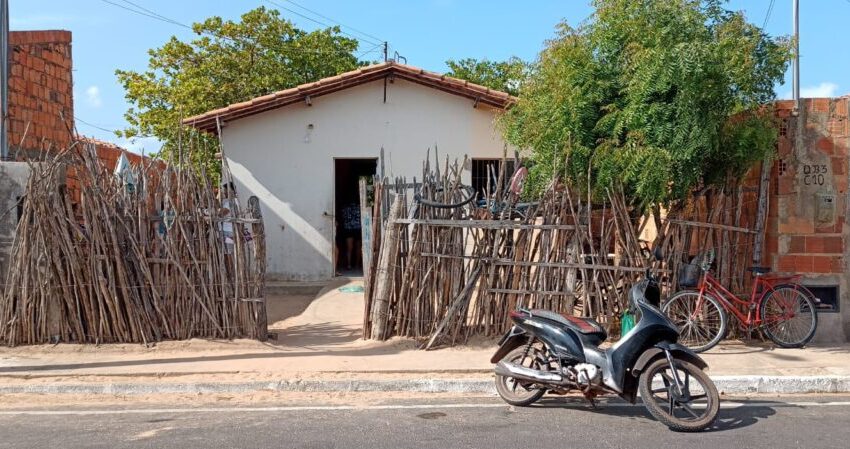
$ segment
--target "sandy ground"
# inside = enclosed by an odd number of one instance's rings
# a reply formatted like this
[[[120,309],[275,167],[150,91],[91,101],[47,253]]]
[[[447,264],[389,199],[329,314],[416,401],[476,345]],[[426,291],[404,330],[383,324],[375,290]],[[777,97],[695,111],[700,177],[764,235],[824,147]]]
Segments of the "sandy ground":
[[[46,345],[0,349],[0,375],[5,380],[41,377],[54,380],[85,376],[93,379],[99,376],[119,377],[150,376],[172,377],[201,374],[209,376],[230,375],[239,380],[271,377],[291,379],[342,376],[349,378],[355,373],[383,373],[390,376],[394,373],[489,373],[492,368],[489,358],[495,350],[495,339],[478,339],[460,347],[423,351],[417,349],[419,341],[397,338],[384,342],[362,340],[363,294],[339,291],[343,285],[357,285],[358,281],[343,281],[330,285],[314,297],[307,295],[284,296],[272,295],[268,299],[270,329],[278,338],[265,342],[246,340],[220,341],[197,340],[162,342],[150,347],[135,344],[85,345]],[[850,375],[850,345],[796,349],[778,349],[767,343],[731,341],[723,344],[704,355],[714,375]]]

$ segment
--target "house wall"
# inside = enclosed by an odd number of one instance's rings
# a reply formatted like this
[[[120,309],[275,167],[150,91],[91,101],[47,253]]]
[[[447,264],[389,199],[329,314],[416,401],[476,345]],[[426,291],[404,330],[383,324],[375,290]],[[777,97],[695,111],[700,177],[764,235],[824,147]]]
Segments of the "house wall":
[[[71,140],[71,134],[74,124],[73,101],[71,31],[52,30],[48,31],[15,31],[9,33],[10,59],[8,97],[9,115],[8,121],[10,156],[14,157],[19,144],[23,150],[32,151],[67,148]]]
[[[384,104],[384,83],[380,80],[312,99],[312,106],[300,103],[227,123],[222,132],[224,151],[242,202],[253,194],[259,198],[263,208],[268,258],[267,271],[270,279],[293,280],[321,280],[332,278],[334,191],[334,158],[378,157],[382,147],[384,151],[385,176],[421,177],[422,166],[428,148],[438,148],[441,163],[468,155],[473,158],[497,158],[502,156],[505,144],[493,126],[497,111],[481,106],[474,109],[472,100],[402,80],[387,84],[387,100]],[[464,171],[464,182],[470,182],[471,173]]]
[[[808,285],[838,286],[840,296],[839,313],[819,313],[819,324],[815,342],[841,342],[850,340],[850,283],[847,276],[848,240],[848,170],[850,163],[850,118],[848,114],[848,97],[834,98],[804,99],[797,117],[791,115],[793,103],[789,101],[779,101],[776,108],[780,126],[777,157],[772,169],[770,202],[765,241],[766,262],[777,272],[804,275],[803,282]]]
[[[30,165],[22,162],[0,162],[0,212],[0,249],[0,291],[4,290],[11,252],[13,247],[19,215],[18,206],[22,197],[24,197],[30,173]]]

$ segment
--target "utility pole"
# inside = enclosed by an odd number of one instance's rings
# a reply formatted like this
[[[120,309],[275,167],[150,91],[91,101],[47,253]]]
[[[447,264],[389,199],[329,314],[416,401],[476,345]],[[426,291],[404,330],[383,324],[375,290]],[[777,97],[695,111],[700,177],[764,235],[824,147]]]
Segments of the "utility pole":
[[[386,40],[383,45],[383,48],[384,62],[388,62],[388,43]]]
[[[8,78],[9,70],[8,45],[9,23],[9,13],[8,0],[0,0],[0,103],[3,103],[0,107],[0,161],[8,160],[8,142],[7,127],[8,105]]]
[[[794,55],[792,73],[792,86],[794,105],[793,112],[795,116],[799,113],[800,105],[800,74],[799,67],[800,63],[799,46],[799,0],[793,0],[793,28],[794,50]]]

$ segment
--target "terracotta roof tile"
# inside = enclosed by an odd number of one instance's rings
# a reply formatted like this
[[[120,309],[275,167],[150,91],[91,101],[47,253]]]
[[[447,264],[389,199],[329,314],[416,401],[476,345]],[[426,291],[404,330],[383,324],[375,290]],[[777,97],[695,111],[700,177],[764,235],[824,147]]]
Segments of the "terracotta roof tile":
[[[226,122],[256,114],[304,100],[308,96],[319,96],[379,79],[383,76],[391,75],[454,94],[471,98],[493,107],[505,108],[517,100],[509,94],[438,73],[391,61],[360,68],[316,81],[258,97],[251,100],[237,103],[182,120],[184,124],[209,132],[216,132],[216,121],[219,119]]]

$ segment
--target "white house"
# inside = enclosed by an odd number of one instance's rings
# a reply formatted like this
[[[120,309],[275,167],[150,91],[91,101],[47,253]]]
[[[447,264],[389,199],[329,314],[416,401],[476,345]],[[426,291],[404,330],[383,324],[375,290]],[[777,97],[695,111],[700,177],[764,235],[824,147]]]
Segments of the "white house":
[[[500,159],[506,146],[495,126],[496,115],[514,100],[509,94],[391,61],[363,68],[250,100],[186,119],[185,123],[208,132],[217,133],[220,125],[224,151],[242,202],[252,195],[259,197],[265,222],[267,251],[267,273],[271,280],[324,280],[333,277],[336,271],[333,265],[337,229],[334,218],[344,202],[351,200],[357,191],[357,176],[376,174],[377,159],[383,148],[385,176],[420,177],[427,149],[437,147],[441,158],[462,159],[466,154],[474,160],[463,176],[467,184],[486,176],[486,162]]]

